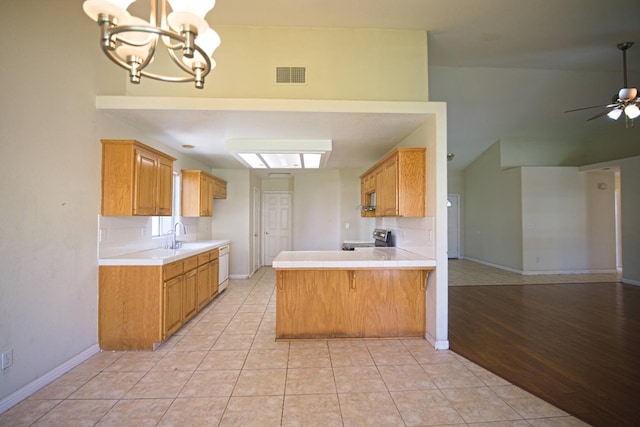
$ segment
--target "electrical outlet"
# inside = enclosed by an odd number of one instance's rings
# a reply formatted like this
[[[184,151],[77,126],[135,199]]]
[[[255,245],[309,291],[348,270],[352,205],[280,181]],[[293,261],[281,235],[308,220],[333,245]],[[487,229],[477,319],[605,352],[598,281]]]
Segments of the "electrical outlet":
[[[0,358],[1,369],[4,370],[10,367],[13,363],[13,350],[9,350],[9,351],[1,353]]]

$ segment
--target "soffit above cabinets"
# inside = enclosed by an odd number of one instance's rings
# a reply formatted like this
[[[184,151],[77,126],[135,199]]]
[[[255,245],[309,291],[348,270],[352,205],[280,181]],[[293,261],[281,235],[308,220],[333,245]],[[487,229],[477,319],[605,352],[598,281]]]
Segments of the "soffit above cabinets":
[[[95,105],[99,111],[144,133],[147,137],[162,143],[213,168],[236,169],[246,167],[226,149],[226,140],[235,139],[331,140],[331,155],[322,166],[326,168],[367,168],[394,147],[426,121],[445,114],[446,104],[439,102],[406,102],[315,100],[249,99],[190,98],[113,96],[97,96]],[[302,169],[285,169],[280,170],[301,174]],[[279,169],[265,169],[265,177],[269,173]],[[194,148],[183,148],[184,144]]]

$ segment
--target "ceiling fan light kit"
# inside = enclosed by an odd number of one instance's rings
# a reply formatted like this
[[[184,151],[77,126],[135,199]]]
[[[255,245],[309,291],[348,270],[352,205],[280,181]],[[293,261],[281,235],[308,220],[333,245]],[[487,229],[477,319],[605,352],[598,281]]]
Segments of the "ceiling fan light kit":
[[[220,44],[220,37],[207,23],[205,16],[215,5],[215,0],[169,0],[172,12],[168,13],[167,0],[150,0],[150,12],[149,22],[131,15],[126,9],[136,0],[84,0],[83,9],[88,16],[97,22],[101,30],[101,47],[106,56],[119,66],[129,71],[130,82],[136,84],[140,82],[142,76],[166,82],[194,82],[196,88],[200,89],[204,88],[204,79],[215,66],[215,62],[211,58],[215,50]],[[151,73],[146,67],[153,62],[157,47],[164,47],[168,55],[181,72],[178,76]]]
[[[633,104],[629,104],[631,105],[627,105],[624,109],[625,114],[631,119],[633,119],[637,118],[640,114],[640,109],[637,105]]]
[[[627,126],[631,123],[631,127],[633,127],[633,120],[640,115],[640,99],[637,88],[633,87],[628,87],[627,80],[627,68],[626,51],[635,43],[631,42],[626,42],[617,44],[617,48],[622,51],[623,59],[623,87],[619,90],[617,99],[613,97],[612,103],[600,106],[588,107],[565,111],[565,113],[600,107],[605,107],[605,110],[587,119],[587,122],[606,115],[611,119],[618,120],[624,114]]]

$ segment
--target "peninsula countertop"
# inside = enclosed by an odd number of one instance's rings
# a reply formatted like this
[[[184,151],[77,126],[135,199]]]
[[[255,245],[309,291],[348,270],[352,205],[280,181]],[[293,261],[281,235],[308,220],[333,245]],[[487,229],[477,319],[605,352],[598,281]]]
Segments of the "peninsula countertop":
[[[130,253],[111,257],[101,258],[97,261],[99,266],[123,266],[127,265],[148,266],[159,266],[171,263],[210,250],[215,249],[230,243],[230,240],[210,240],[208,241],[202,241],[184,242],[182,247],[178,249],[171,249],[159,248]]]
[[[370,247],[372,248],[357,248],[353,251],[284,251],[279,253],[272,262],[273,269],[301,269],[334,268],[338,269],[351,268],[420,268],[431,269],[436,267],[435,259],[427,257],[395,247],[387,248]]]

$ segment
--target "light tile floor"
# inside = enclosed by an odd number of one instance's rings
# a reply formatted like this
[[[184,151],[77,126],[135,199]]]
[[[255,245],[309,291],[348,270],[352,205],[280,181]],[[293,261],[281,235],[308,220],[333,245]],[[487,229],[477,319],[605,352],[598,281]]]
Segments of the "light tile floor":
[[[548,274],[524,275],[496,268],[468,260],[460,259],[449,260],[449,286],[500,285],[519,285],[542,284],[573,283],[595,283],[618,282],[622,279],[620,273],[564,274]]]
[[[275,342],[275,274],[271,268],[263,268],[248,280],[232,280],[228,289],[218,297],[155,352],[100,352],[0,416],[0,426],[260,426],[436,426],[440,425],[513,427],[536,426],[581,426],[585,424],[450,351],[436,351],[424,340],[356,340]]]

